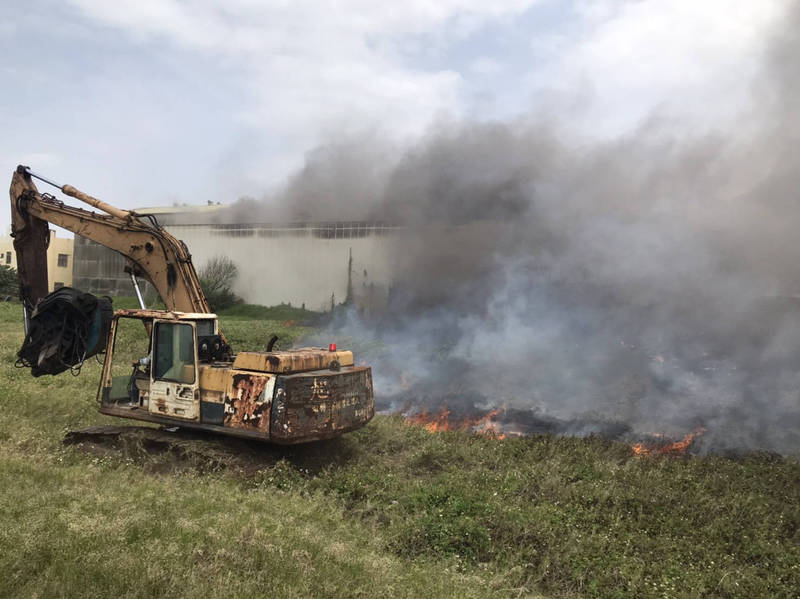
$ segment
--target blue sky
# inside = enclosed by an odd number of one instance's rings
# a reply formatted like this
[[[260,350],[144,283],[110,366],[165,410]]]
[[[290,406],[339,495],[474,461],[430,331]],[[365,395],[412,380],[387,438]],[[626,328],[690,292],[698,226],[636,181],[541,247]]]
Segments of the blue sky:
[[[334,137],[368,131],[403,144],[414,140],[440,119],[509,120],[531,114],[547,114],[587,137],[616,136],[656,112],[688,127],[733,119],[750,94],[749,82],[769,34],[787,2],[739,0],[608,1],[500,0],[490,3],[459,0],[384,2],[362,0],[330,2],[232,0],[222,3],[169,0],[74,0],[67,2],[34,0],[7,7],[0,29],[0,127],[0,161],[8,174],[19,162],[122,207],[232,200],[244,195],[258,196],[281,185],[303,162],[304,153]],[[8,227],[9,214],[0,210],[0,227]]]

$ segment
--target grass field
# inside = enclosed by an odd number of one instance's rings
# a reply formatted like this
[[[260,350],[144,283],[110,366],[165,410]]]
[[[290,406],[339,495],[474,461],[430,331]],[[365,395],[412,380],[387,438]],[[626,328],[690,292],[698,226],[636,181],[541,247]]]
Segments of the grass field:
[[[175,443],[159,450],[140,429],[102,452],[63,443],[65,432],[97,424],[136,425],[98,415],[94,396],[101,366],[88,361],[81,375],[32,379],[26,370],[14,368],[15,354],[22,340],[19,304],[0,305],[0,597],[422,597],[797,597],[800,591],[800,466],[797,459],[758,454],[733,460],[719,457],[636,457],[628,446],[596,438],[529,437],[498,440],[458,432],[435,434],[405,424],[400,417],[379,416],[365,429],[330,442],[287,449],[208,435],[174,435]],[[303,314],[237,306],[220,320],[235,349],[261,349],[274,331],[284,347],[312,330]]]

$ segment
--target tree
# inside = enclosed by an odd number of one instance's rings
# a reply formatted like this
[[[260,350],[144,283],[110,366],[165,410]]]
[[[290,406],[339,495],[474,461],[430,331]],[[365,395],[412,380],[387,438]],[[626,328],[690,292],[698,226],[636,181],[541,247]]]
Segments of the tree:
[[[0,265],[0,300],[16,299],[19,295],[19,283],[17,271],[12,267],[4,265]]]
[[[223,310],[241,301],[235,294],[232,288],[238,276],[238,267],[228,256],[218,255],[210,259],[200,270],[199,277],[204,292],[212,310],[217,311]]]

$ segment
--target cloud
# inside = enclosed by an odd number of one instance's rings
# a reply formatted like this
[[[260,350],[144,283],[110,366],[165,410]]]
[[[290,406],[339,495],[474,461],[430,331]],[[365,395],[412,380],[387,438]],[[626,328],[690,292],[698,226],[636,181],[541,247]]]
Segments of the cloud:
[[[701,122],[737,114],[748,98],[750,81],[755,73],[767,39],[765,32],[773,28],[787,5],[786,1],[710,0],[699,2],[676,0],[671,2],[577,2],[574,9],[579,23],[567,36],[557,33],[532,41],[533,48],[549,58],[542,67],[531,73],[528,85],[555,88],[569,95],[579,88],[588,96],[582,117],[590,129],[616,135],[621,129],[634,126],[657,108]]]
[[[514,0],[483,5],[464,1],[387,3],[360,2],[338,3],[292,2],[257,3],[248,1],[218,3],[194,3],[191,7],[177,1],[108,3],[89,0],[77,0],[73,3],[91,18],[104,25],[122,29],[141,43],[161,43],[198,52],[241,72],[247,100],[241,107],[239,118],[250,127],[262,127],[307,144],[318,133],[334,127],[345,130],[368,122],[381,123],[392,133],[405,135],[421,131],[433,115],[442,110],[459,112],[461,76],[448,68],[428,70],[404,63],[401,39],[431,33],[441,27],[464,34],[488,21],[518,14],[530,5],[529,1]]]
[[[99,0],[72,0],[72,4],[96,26],[124,31],[132,43],[166,52],[188,52],[233,73],[234,88],[221,91],[235,95],[233,120],[241,131],[235,155],[249,154],[246,167],[257,170],[259,162],[275,161],[279,168],[267,168],[260,182],[264,186],[288,166],[299,167],[302,154],[325,138],[374,129],[397,139],[414,139],[440,116],[481,118],[481,110],[495,118],[540,108],[573,111],[568,117],[590,132],[615,134],[645,118],[656,107],[670,105],[674,113],[701,120],[742,102],[741,78],[751,73],[763,31],[778,16],[781,3],[711,0],[704,2],[572,2],[558,5],[555,27],[549,27],[539,13],[548,5],[532,0],[477,3],[465,0],[390,2],[260,2],[236,0],[222,4],[208,1],[188,5],[177,0],[104,2]],[[252,142],[260,135],[280,139],[281,155],[265,156],[262,143]],[[460,45],[474,46],[475,57],[462,65],[451,52]]]
[[[470,69],[479,75],[490,75],[498,73],[504,70],[505,66],[503,62],[494,58],[485,56],[480,56],[470,63]]]

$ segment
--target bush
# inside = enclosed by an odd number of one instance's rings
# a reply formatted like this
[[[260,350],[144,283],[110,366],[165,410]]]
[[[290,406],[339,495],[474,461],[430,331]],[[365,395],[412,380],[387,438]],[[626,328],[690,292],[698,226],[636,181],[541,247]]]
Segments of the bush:
[[[14,268],[4,265],[0,266],[0,300],[6,300],[19,298],[19,282],[17,272]]]
[[[200,281],[207,300],[213,311],[221,311],[242,301],[237,297],[231,288],[238,277],[238,266],[227,256],[218,255],[210,259],[201,269],[199,275]]]

